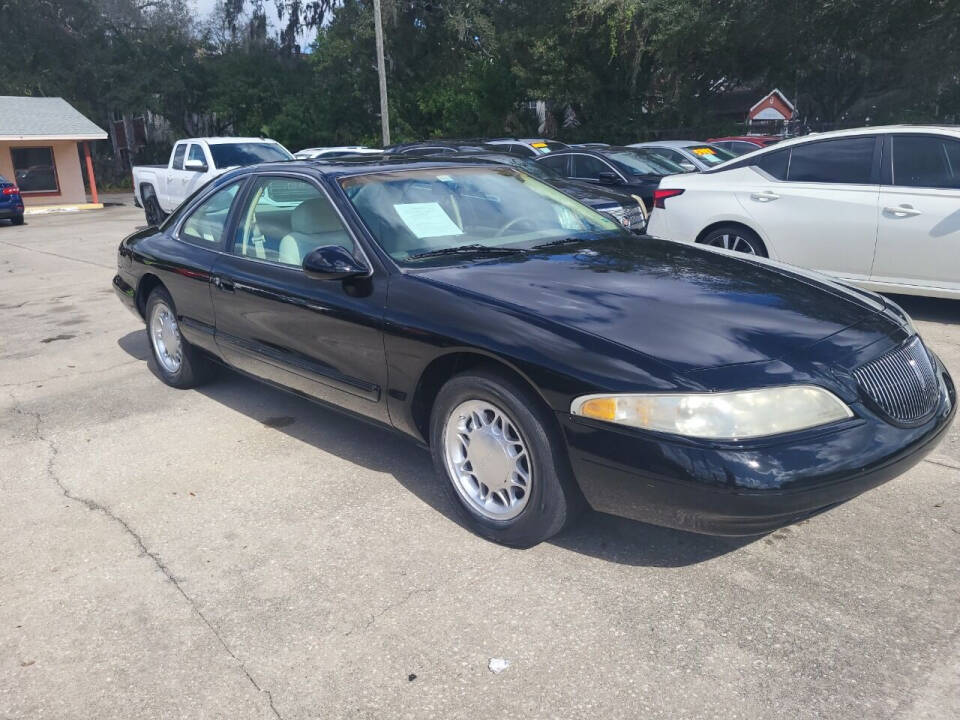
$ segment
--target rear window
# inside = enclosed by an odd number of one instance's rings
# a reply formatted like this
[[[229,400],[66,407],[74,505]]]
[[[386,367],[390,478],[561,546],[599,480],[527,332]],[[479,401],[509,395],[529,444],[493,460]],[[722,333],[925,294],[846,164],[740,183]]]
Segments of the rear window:
[[[762,170],[772,177],[778,180],[784,180],[786,179],[790,153],[789,149],[785,149],[765,154],[757,158],[754,165]]]
[[[263,162],[289,160],[294,157],[277,143],[217,143],[209,146],[212,157],[217,168],[221,168],[252,165]]]
[[[627,173],[634,175],[649,175],[660,176],[684,172],[683,169],[665,158],[653,154],[623,150],[604,153],[605,157],[612,161]]]
[[[713,166],[734,158],[734,154],[717,146],[709,145],[692,145],[684,148],[689,152],[696,156],[700,161],[709,166]]]
[[[789,181],[851,184],[868,184],[871,180],[875,142],[875,137],[860,137],[812,142],[792,147],[787,177]]]

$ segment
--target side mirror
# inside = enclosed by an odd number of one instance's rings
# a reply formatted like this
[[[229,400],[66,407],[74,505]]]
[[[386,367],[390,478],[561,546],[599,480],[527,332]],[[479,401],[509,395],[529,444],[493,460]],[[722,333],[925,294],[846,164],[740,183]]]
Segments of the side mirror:
[[[682,161],[678,163],[681,168],[686,171],[689,172],[697,171],[697,166],[692,163],[688,161]]]
[[[369,269],[358,261],[343,247],[336,245],[317,247],[305,256],[302,263],[303,270],[308,277],[319,280],[339,280],[367,274]]]
[[[603,171],[598,173],[598,183],[606,185],[617,185],[621,183],[620,177],[615,173],[611,171]]]
[[[189,159],[184,162],[184,169],[187,170],[197,172],[207,172],[208,168],[207,164],[200,160],[193,159]]]

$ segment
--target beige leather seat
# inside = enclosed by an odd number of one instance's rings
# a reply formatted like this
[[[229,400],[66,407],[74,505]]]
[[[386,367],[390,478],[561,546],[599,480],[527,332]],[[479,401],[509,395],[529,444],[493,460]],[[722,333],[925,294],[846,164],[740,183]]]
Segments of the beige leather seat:
[[[353,242],[332,205],[325,197],[318,197],[302,202],[291,214],[291,231],[280,240],[278,252],[278,261],[283,264],[301,266],[305,256],[317,247],[332,245],[338,245],[353,253],[354,247]]]

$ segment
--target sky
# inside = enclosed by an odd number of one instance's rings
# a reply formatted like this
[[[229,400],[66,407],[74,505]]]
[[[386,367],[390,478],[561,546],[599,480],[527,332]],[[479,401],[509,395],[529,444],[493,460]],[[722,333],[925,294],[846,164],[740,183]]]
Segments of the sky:
[[[198,19],[206,19],[216,6],[218,0],[189,0],[196,9]],[[267,12],[267,16],[273,32],[276,33],[279,27],[279,19],[276,13],[274,0],[265,0],[264,5]],[[301,47],[305,52],[316,35],[315,31],[309,30],[303,36],[300,40]]]

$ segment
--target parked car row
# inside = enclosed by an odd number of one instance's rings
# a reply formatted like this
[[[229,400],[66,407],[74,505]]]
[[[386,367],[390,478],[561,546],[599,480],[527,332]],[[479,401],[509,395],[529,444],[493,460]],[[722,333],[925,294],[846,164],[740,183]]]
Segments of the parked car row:
[[[760,257],[635,235],[559,188],[504,161],[447,152],[442,158],[389,155],[259,164],[222,173],[195,192],[160,225],[138,231],[121,242],[114,288],[125,305],[146,322],[153,371],[173,388],[194,388],[220,364],[390,427],[430,449],[439,480],[467,526],[486,538],[512,546],[532,546],[569,526],[584,505],[615,514],[708,534],[760,534],[809,516],[888,481],[922,459],[942,438],[956,411],[956,392],[949,374],[895,302]],[[697,194],[712,203],[709,185],[726,172],[811,183],[811,173],[844,169],[846,179],[904,179],[928,202],[927,174],[955,179],[955,149],[937,134],[917,135],[926,144],[880,132],[868,135],[875,160],[865,177],[859,169],[866,144],[829,148],[819,165],[810,163],[803,144],[779,146],[733,169],[665,176],[658,192],[676,192],[651,217],[679,218],[675,208]],[[930,236],[948,238],[953,219]],[[903,210],[904,196],[882,201]],[[893,163],[883,161],[886,144],[892,144]],[[610,163],[624,149],[603,150]]]

